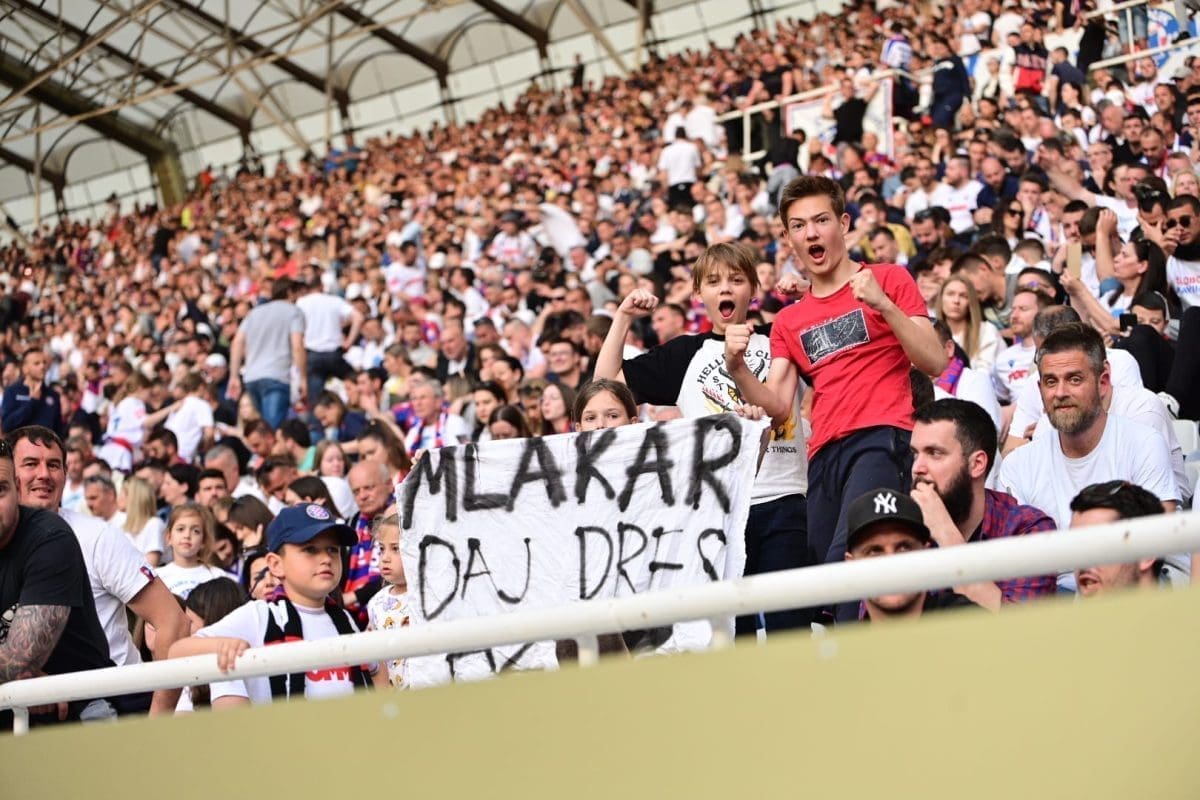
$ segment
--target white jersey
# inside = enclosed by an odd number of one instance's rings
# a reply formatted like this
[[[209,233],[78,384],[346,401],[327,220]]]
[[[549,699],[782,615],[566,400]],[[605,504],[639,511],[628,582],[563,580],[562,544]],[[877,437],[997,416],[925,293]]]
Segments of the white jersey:
[[[97,455],[114,469],[129,473],[135,460],[139,459],[144,435],[143,424],[147,413],[145,403],[137,397],[129,396],[119,402],[111,412],[102,447],[97,451]]]
[[[1033,373],[1033,362],[1036,350],[1030,338],[1027,345],[1022,341],[1007,347],[998,354],[992,373],[993,384],[997,398],[1002,401],[1009,402],[1016,396],[1018,389],[1028,381]]]
[[[942,182],[931,194],[929,202],[931,206],[938,206],[946,209],[950,215],[950,226],[957,235],[975,228],[973,213],[978,206],[977,197],[982,188],[982,184],[973,179],[965,182],[962,186],[956,188]]]
[[[98,617],[108,642],[110,657],[117,666],[141,663],[140,655],[132,640],[127,621],[126,605],[156,578],[154,572],[141,555],[121,532],[110,527],[103,520],[61,508],[58,514],[73,530],[82,550]]]

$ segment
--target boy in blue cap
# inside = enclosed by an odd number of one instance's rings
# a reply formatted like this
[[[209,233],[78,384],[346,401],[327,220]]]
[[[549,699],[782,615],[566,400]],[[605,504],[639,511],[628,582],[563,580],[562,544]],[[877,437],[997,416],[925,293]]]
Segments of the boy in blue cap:
[[[220,669],[231,670],[238,656],[249,648],[294,641],[311,641],[358,632],[350,615],[329,597],[340,586],[342,569],[341,548],[353,545],[357,538],[352,528],[337,521],[321,504],[302,504],[283,509],[267,528],[268,549],[267,567],[282,584],[268,599],[250,602],[189,638],[176,642],[169,651],[172,658],[209,653],[217,654]],[[357,687],[370,685],[369,675],[359,666],[350,666],[285,675],[218,682],[211,685],[212,706],[217,709],[295,697],[319,698],[351,694]]]

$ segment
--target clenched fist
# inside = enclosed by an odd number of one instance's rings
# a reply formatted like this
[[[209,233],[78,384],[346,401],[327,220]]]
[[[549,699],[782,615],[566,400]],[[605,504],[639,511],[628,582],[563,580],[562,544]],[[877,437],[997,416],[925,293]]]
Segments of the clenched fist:
[[[618,308],[618,313],[626,315],[632,318],[639,318],[651,314],[658,304],[658,299],[653,293],[643,289],[635,289],[627,295]]]
[[[731,369],[744,363],[745,354],[748,347],[752,331],[751,326],[744,324],[733,324],[726,327],[725,332],[725,357],[727,368]]]
[[[890,301],[882,289],[871,270],[863,268],[851,277],[849,283],[854,297],[876,311],[882,311]]]

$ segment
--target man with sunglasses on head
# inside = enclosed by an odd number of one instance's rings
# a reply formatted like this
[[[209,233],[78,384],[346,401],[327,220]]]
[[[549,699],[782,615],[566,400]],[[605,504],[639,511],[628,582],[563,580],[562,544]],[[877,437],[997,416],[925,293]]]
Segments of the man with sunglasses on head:
[[[1163,224],[1164,234],[1179,229],[1179,243],[1174,252],[1167,260],[1167,279],[1184,308],[1200,307],[1200,200],[1190,195],[1181,195],[1170,201],[1167,212],[1167,218]]]

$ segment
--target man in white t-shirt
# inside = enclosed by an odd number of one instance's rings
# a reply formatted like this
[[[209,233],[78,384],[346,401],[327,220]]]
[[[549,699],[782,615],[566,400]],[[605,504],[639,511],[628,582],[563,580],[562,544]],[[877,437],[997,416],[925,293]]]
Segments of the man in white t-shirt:
[[[669,187],[669,202],[672,207],[692,204],[691,187],[697,180],[699,171],[703,163],[699,147],[693,142],[686,138],[686,129],[680,125],[675,132],[676,139],[661,150],[657,164],[663,183]]]
[[[1032,336],[1034,320],[1038,311],[1048,305],[1050,301],[1042,292],[1028,288],[1019,288],[1014,294],[1011,306],[1009,325],[1015,340],[1013,344],[1000,351],[994,364],[992,378],[997,398],[1005,403],[1013,401],[1017,388],[1029,380],[1032,374],[1036,346]]]
[[[1005,455],[1022,446],[1031,438],[1035,426],[1045,409],[1037,378],[1036,358],[1030,369],[1030,379],[1017,388],[1014,401],[1014,409],[1009,426],[1009,433],[1002,450]],[[1035,315],[1032,336],[1035,346],[1039,346],[1053,332],[1063,327],[1081,322],[1078,312],[1067,306],[1047,306]],[[1140,370],[1135,359],[1127,351],[1109,348],[1106,353],[1111,385],[1143,388]]]
[[[918,182],[918,187],[910,193],[905,203],[905,215],[911,227],[917,213],[936,205],[933,199],[934,194],[940,189],[941,185],[937,180],[935,167],[932,161],[927,157],[921,157],[917,160],[915,175]]]
[[[308,397],[313,400],[323,391],[329,378],[334,377],[345,379],[351,375],[352,370],[343,357],[343,352],[356,343],[364,320],[363,314],[342,298],[323,291],[319,277],[307,286],[307,292],[295,302],[305,317],[304,344],[307,355],[307,379]],[[343,335],[343,330],[348,325],[349,329]]]
[[[1071,523],[1070,500],[1084,487],[1103,481],[1125,480],[1145,488],[1159,498],[1165,511],[1173,511],[1181,499],[1170,462],[1168,445],[1154,429],[1107,411],[1103,400],[1112,390],[1109,367],[1100,334],[1083,324],[1070,324],[1049,335],[1038,351],[1039,386],[1045,409],[1056,434],[1037,437],[1029,444],[1014,451],[1002,462],[998,484],[1021,502],[1045,510],[1063,530]]]
[[[971,178],[970,157],[956,153],[947,160],[943,184],[938,184],[931,194],[929,205],[946,208],[950,215],[950,226],[957,235],[975,228],[973,214],[978,205],[977,198],[983,185]]]
[[[10,434],[21,504],[57,513],[73,530],[82,550],[98,617],[109,644],[110,657],[117,666],[141,663],[140,655],[132,640],[126,617],[126,607],[155,628],[157,635],[154,648],[155,659],[165,659],[172,643],[188,634],[190,626],[184,613],[141,555],[121,532],[99,519],[62,508],[60,504],[65,483],[63,445],[54,433],[38,425],[15,430]],[[149,711],[152,715],[173,713],[179,694],[178,689],[109,698],[120,715]]]
[[[1189,195],[1182,195],[1173,199],[1169,205],[1167,213],[1168,221],[1163,224],[1182,227],[1183,233],[1179,246],[1167,261],[1167,278],[1184,308],[1200,307],[1200,200]]]

